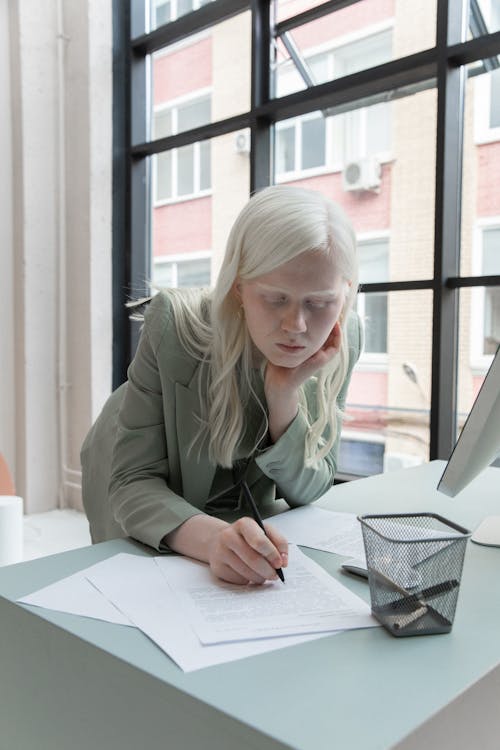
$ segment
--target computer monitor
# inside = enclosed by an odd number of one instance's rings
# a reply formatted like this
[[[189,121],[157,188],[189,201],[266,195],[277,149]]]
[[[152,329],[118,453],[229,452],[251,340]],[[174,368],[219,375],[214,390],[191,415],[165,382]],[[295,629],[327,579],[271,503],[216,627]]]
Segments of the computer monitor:
[[[437,488],[441,492],[453,497],[469,484],[478,474],[492,463],[500,454],[500,345],[494,358],[446,466]],[[500,516],[490,516],[483,521],[470,538],[477,543],[493,546],[500,546]],[[500,483],[499,485],[499,505],[500,503]]]

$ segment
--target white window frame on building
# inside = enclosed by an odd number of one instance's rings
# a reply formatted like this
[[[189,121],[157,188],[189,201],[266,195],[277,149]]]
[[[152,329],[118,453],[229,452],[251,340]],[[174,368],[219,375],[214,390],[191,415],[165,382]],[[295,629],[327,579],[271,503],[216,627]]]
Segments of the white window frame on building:
[[[204,261],[209,260],[209,277],[206,284],[202,284],[202,286],[211,286],[211,266],[212,252],[211,250],[188,253],[167,254],[153,257],[153,287],[157,288],[161,288],[167,285],[160,283],[156,277],[156,270],[157,266],[166,265],[170,265],[172,274],[171,282],[168,286],[172,288],[179,288],[179,269],[184,264],[192,264],[198,261]]]
[[[483,144],[498,141],[500,141],[500,114],[497,126],[491,126],[491,106],[492,96],[495,95],[496,106],[500,109],[500,67],[491,72],[480,74],[473,79],[474,91],[474,137],[476,144]],[[497,86],[494,94],[494,85]]]
[[[360,366],[364,369],[368,369],[372,370],[376,368],[386,369],[388,362],[388,322],[389,318],[388,305],[388,292],[375,292],[368,294],[361,292],[357,296],[357,311],[365,325],[365,346],[360,359]],[[381,297],[385,297],[387,306],[386,323],[386,347],[385,351],[366,351],[366,330],[367,301],[374,296]],[[362,245],[375,244],[385,244],[387,252],[387,263],[386,272],[376,277],[364,278],[363,275],[362,263],[360,261],[360,282],[384,282],[388,281],[390,256],[390,231],[380,232],[362,233],[357,236],[358,250]]]
[[[475,370],[485,373],[490,365],[493,358],[493,353],[484,354],[485,329],[485,320],[487,296],[495,294],[500,296],[500,292],[497,287],[479,287],[471,289],[471,367]],[[473,275],[489,275],[489,269],[484,270],[484,234],[489,231],[497,231],[500,239],[500,216],[478,219],[475,230],[473,248],[473,264],[472,269]]]
[[[392,157],[390,144],[378,149],[368,150],[368,120],[371,107],[364,107],[340,115],[325,117],[324,164],[308,168],[303,167],[302,123],[324,116],[321,112],[312,112],[302,116],[278,122],[275,128],[276,167],[275,172],[276,182],[289,181],[301,177],[341,171],[347,162],[375,155],[381,163],[390,161]],[[385,33],[392,33],[394,22],[386,22],[378,25],[336,40],[335,45],[322,45],[303,51],[304,61],[310,64],[324,56],[325,74],[318,84],[354,72],[350,70],[335,75],[339,57],[351,47],[372,42],[374,38]],[[277,67],[277,95],[282,96],[303,89],[305,85],[291,60]],[[278,170],[279,133],[294,128],[294,169],[282,171]],[[390,111],[391,104],[387,102],[375,106]],[[340,152],[334,146],[340,142]],[[390,141],[390,130],[384,128],[384,133],[388,132]],[[354,132],[355,138],[351,139]]]
[[[214,0],[185,0],[151,0],[151,17],[152,21],[151,28],[156,28],[161,25],[171,22],[184,15],[199,8]]]
[[[210,164],[211,148],[210,141],[197,142],[181,148],[159,153],[153,157],[153,184],[154,208],[195,198],[211,195],[211,168]],[[180,130],[178,125],[179,113],[183,108],[198,102],[208,101],[211,110],[211,102],[212,88],[206,88],[191,92],[187,95],[163,103],[154,108],[153,117],[153,130],[155,138],[176,134],[185,129]],[[188,174],[194,188],[191,192],[180,192],[180,158],[181,154],[192,154],[192,171]],[[158,193],[161,182],[159,178],[158,171],[162,163],[167,164],[170,171],[170,195],[161,197]],[[167,132],[161,131],[155,133],[156,123],[156,118],[167,113],[171,116],[170,127]],[[203,159],[208,159],[208,185],[203,185]],[[207,121],[197,122],[192,127],[207,124],[210,120],[210,115]]]

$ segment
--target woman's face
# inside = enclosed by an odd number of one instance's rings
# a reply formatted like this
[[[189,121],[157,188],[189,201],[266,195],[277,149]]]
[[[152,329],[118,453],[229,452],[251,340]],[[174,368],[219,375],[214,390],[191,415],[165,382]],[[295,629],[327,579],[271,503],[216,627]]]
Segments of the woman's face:
[[[323,346],[336,323],[342,310],[346,295],[348,284],[336,269],[331,255],[308,250],[270,272],[249,280],[239,279],[236,284],[236,292],[242,304],[249,333],[255,346],[266,359],[275,365],[292,368],[301,364]]]

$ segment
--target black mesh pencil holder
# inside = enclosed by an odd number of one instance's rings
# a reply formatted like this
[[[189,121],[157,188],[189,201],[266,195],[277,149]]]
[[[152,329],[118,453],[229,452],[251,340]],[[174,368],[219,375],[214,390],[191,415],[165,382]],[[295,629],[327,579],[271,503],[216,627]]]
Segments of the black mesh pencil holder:
[[[383,626],[395,636],[426,635],[450,632],[452,626],[457,602],[466,545],[471,532],[438,515],[429,513],[392,515],[365,515],[357,518],[361,523],[368,570],[372,613]]]

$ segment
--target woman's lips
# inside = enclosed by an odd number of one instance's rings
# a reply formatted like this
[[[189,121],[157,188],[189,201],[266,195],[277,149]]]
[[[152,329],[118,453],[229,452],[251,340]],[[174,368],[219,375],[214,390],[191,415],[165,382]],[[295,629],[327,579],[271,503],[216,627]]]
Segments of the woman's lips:
[[[304,346],[292,345],[290,345],[279,343],[278,342],[277,347],[284,352],[289,353],[297,353],[302,352],[305,348]]]

